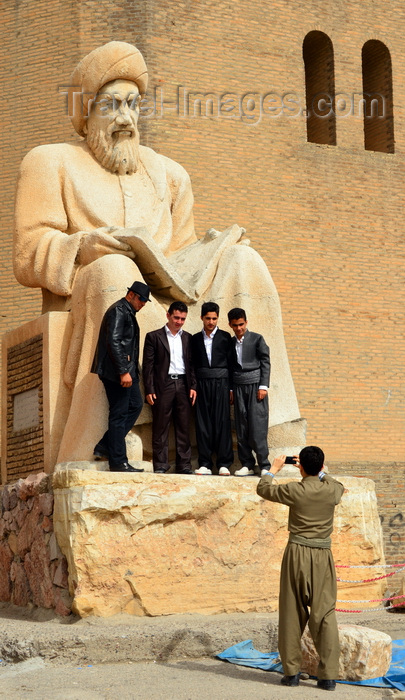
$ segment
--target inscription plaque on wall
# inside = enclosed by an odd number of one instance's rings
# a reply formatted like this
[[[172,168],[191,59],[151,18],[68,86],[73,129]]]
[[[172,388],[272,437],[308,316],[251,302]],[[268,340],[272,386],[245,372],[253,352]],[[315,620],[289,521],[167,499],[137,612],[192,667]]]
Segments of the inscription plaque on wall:
[[[14,395],[13,400],[13,432],[35,427],[39,426],[39,389],[37,387],[18,394]]]

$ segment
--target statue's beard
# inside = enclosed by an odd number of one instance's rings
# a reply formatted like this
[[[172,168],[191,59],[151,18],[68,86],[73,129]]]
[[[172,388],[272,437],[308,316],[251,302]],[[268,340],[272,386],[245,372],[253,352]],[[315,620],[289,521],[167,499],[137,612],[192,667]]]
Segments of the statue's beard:
[[[137,171],[139,159],[139,132],[132,126],[126,129],[119,131],[113,131],[117,128],[114,123],[109,125],[105,131],[97,128],[90,129],[87,135],[87,144],[99,162],[107,169],[112,172],[117,172],[119,175],[132,174]]]

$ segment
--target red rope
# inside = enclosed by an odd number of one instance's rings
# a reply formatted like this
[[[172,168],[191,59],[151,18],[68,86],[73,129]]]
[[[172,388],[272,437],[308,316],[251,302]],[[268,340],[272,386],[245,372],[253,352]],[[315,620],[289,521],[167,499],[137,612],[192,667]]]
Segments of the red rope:
[[[362,565],[355,565],[357,566],[349,565],[341,565],[335,564],[335,568],[382,568],[401,567],[405,567],[405,563],[400,563],[402,564],[395,564],[383,565],[379,564],[375,565],[368,564]]]
[[[367,583],[376,581],[396,575],[397,572],[393,572],[377,577],[368,579],[358,580],[344,580],[337,577],[337,581],[341,582],[354,583]]]

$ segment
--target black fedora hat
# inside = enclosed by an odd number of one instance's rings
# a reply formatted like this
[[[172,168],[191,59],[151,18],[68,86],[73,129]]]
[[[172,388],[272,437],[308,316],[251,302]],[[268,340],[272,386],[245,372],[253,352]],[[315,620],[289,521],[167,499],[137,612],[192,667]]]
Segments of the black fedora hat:
[[[146,284],[141,282],[135,281],[128,289],[128,291],[131,291],[139,296],[140,300],[144,302],[151,301],[149,297],[150,293],[150,287]]]

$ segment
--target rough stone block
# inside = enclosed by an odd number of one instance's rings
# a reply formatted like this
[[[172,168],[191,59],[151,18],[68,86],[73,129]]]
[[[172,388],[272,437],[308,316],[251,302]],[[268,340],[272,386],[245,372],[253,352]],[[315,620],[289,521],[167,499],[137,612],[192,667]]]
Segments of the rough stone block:
[[[18,502],[18,498],[17,489],[12,487],[9,492],[8,503],[8,507],[11,512],[15,507],[16,507]]]
[[[14,605],[25,606],[29,604],[31,597],[31,593],[27,577],[23,565],[20,563],[13,561],[11,565],[11,570],[10,574],[13,584],[11,601]]]
[[[18,483],[17,489],[17,493],[19,498],[24,501],[30,497],[34,495],[46,492],[48,488],[48,476],[43,472],[39,472],[41,473],[32,474],[25,479],[24,480],[20,479]]]
[[[13,556],[12,552],[10,548],[6,542],[1,542],[0,545],[0,600],[5,601],[10,601],[10,569]]]
[[[33,540],[30,552],[26,554],[24,561],[24,567],[32,594],[32,602],[39,607],[50,608],[53,606],[53,588],[49,570],[49,566],[50,562],[48,549],[45,545],[43,538],[43,532],[39,527]]]
[[[53,511],[53,495],[50,493],[41,493],[39,496],[39,506],[41,513],[45,516],[50,516]]]
[[[22,559],[30,549],[33,541],[40,517],[38,501],[31,511],[27,511],[27,515],[25,518],[21,529],[18,533],[18,553]]]
[[[45,515],[42,521],[42,526],[43,530],[47,533],[52,532],[53,528],[53,524],[52,519]]]
[[[359,681],[384,676],[387,672],[391,662],[392,650],[391,637],[384,633],[367,627],[345,624],[338,625],[340,649],[339,668],[339,680]],[[306,629],[302,638],[302,647],[303,651],[302,670],[316,677],[319,659],[308,629]]]
[[[8,485],[4,485],[2,489],[1,504],[2,502],[2,512],[9,510],[9,494],[10,488]]]
[[[25,501],[19,501],[18,506],[15,517],[16,523],[19,529],[21,529],[23,525],[25,518],[28,514],[28,512],[29,512]]]
[[[287,527],[288,509],[280,504],[266,502],[256,495],[257,479],[182,476],[178,475],[130,474],[65,469],[54,473],[53,480],[55,502],[54,525],[59,545],[67,558],[69,570],[69,589],[74,598],[73,610],[81,616],[94,615],[106,616],[122,612],[140,615],[157,615],[177,613],[265,612],[277,610],[280,563],[288,535]],[[374,486],[371,480],[339,477],[348,490],[336,511],[333,551],[337,562],[354,564],[385,563]],[[362,589],[362,596],[374,599],[382,596],[382,582],[375,582]],[[342,594],[353,599],[357,592],[346,584]],[[292,480],[278,477],[279,484]]]
[[[18,541],[17,536],[15,532],[11,532],[8,538],[7,542],[11,550],[14,555],[17,554],[18,550]]]
[[[49,548],[50,560],[52,561],[56,559],[62,558],[62,554],[56,539],[56,536],[54,532],[52,532],[51,535],[49,542]]]
[[[72,603],[72,597],[67,590],[60,588],[56,587],[54,590],[54,601],[53,606],[57,614],[62,616],[66,616],[70,615],[71,611]]]
[[[53,584],[59,587],[64,589],[68,589],[68,575],[67,562],[65,558],[64,558],[59,561],[53,579]]]

